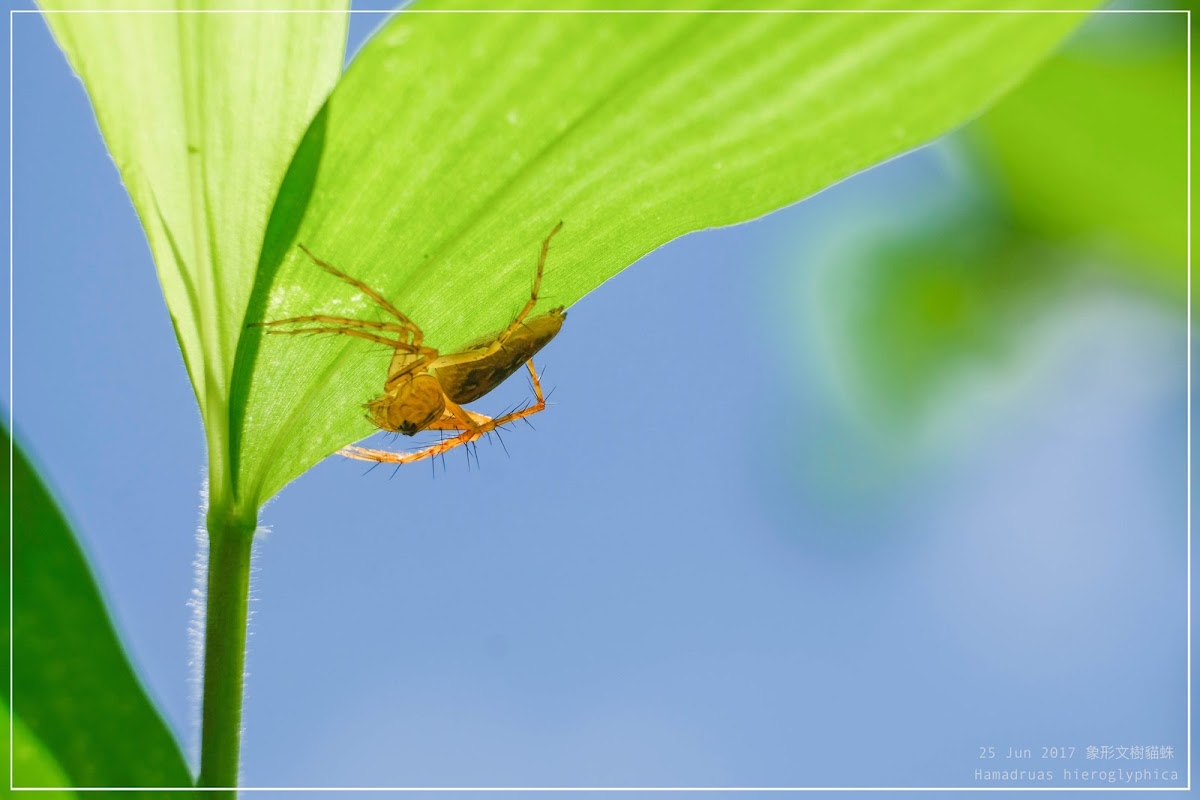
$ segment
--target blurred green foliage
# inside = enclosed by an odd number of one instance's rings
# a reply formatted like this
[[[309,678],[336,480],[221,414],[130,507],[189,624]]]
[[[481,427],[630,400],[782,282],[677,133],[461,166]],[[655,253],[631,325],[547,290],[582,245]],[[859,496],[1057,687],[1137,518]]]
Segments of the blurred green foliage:
[[[1032,324],[1071,293],[1101,281],[1153,296],[1182,312],[1187,291],[1187,104],[1186,31],[1184,15],[1116,16],[1090,21],[1064,50],[1047,61],[1029,80],[943,146],[959,168],[954,201],[937,203],[902,230],[865,227],[856,246],[828,264],[831,337],[841,342],[836,357],[856,403],[875,423],[907,439],[962,396],[956,392],[974,377],[1000,372],[1013,363]]]
[[[1182,301],[1186,290],[1187,196],[1187,64],[1181,36],[1174,46],[1137,53],[1094,46],[1070,50],[1049,60],[1031,79],[966,130],[966,137],[1022,234],[1072,245],[1090,256],[1119,266],[1125,273]]]
[[[9,738],[9,729],[6,725],[0,737],[0,744],[7,753],[11,742],[13,773],[17,779],[8,781],[8,760],[4,759],[4,765],[0,770],[4,775],[5,785],[37,787],[58,787],[71,785],[70,780],[45,747],[28,728],[19,717],[12,717],[12,739]],[[66,790],[44,790],[39,796],[54,798],[76,797],[76,793]],[[8,706],[0,701],[0,706],[7,717]]]
[[[86,560],[64,516],[20,447],[14,447],[12,472],[13,570],[2,589],[5,625],[9,618],[8,600],[12,591],[13,694],[15,725],[13,784],[19,786],[139,787],[191,786],[192,778],[176,742],[144,690],[121,645]],[[8,485],[8,459],[3,459],[3,484]],[[9,433],[3,432],[3,445],[10,446]]]
[[[836,321],[840,355],[852,366],[851,388],[867,411],[894,428],[907,429],[935,404],[978,373],[1007,363],[1016,342],[1013,333],[1022,330],[1062,290],[1067,273],[1062,254],[1018,232],[990,209],[968,205],[905,232],[875,250],[865,246],[863,259],[846,265],[833,284],[832,318]]]

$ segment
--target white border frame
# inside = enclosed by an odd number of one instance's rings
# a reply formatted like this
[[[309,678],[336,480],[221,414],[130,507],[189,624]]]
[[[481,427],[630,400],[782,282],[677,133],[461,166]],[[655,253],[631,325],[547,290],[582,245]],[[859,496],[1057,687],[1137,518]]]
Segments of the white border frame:
[[[680,14],[916,14],[920,13],[951,14],[1182,14],[1187,17],[1187,257],[1188,405],[1187,450],[1188,467],[1187,534],[1187,745],[1186,784],[1180,787],[1114,786],[1067,786],[866,787],[616,787],[287,787],[18,787],[13,785],[13,710],[8,708],[8,788],[13,792],[787,792],[1191,792],[1192,783],[1192,11],[1182,8],[1094,8],[1090,10],[1051,10],[1047,8],[851,8],[708,8],[665,10],[608,10],[604,8],[520,10],[513,8],[480,8],[476,10],[425,10],[421,8],[391,8],[387,10],[297,10],[291,7],[276,11],[244,8],[230,10],[147,8],[140,10],[31,10],[27,8],[9,8],[8,13],[8,430],[11,436],[8,451],[8,636],[8,697],[13,698],[13,476],[12,343],[13,328],[12,197],[12,154],[13,26],[17,14],[182,14],[227,13],[477,14],[573,14],[577,13]]]

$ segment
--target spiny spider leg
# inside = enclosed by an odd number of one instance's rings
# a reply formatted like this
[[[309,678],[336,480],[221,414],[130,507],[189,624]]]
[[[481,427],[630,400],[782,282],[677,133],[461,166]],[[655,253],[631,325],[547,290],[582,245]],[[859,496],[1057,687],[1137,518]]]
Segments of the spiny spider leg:
[[[551,240],[562,228],[564,222],[560,221],[544,239],[541,248],[534,281],[529,299],[510,324],[497,338],[497,343],[501,348],[514,331],[523,325],[525,319],[537,304],[545,265]]]
[[[267,327],[288,324],[311,322],[329,323],[353,327],[361,327],[391,332],[406,333],[412,333],[413,328],[406,324],[390,323],[318,314],[261,322],[250,323],[250,327]]]
[[[486,425],[492,421],[491,417],[463,408],[457,404],[453,404],[454,408],[463,415],[455,414],[448,403],[446,413],[439,419],[429,425],[427,430],[450,431],[466,431]]]
[[[411,328],[414,334],[414,342],[419,344],[423,337],[421,330],[413,321],[375,291],[364,283],[348,275],[315,255],[302,244],[298,244],[301,250],[314,262],[329,273],[360,290],[378,304],[383,309]]]
[[[504,348],[507,341],[515,332],[524,326],[524,322],[537,303],[545,264],[551,239],[562,227],[563,223],[560,221],[544,240],[542,244],[534,282],[529,299],[510,324],[487,346],[454,354],[440,356],[436,361],[431,364],[431,368],[467,364],[482,360]]]
[[[330,333],[359,336],[363,338],[370,335],[363,331],[355,331],[356,327],[364,326],[371,330],[402,334],[411,340],[412,336],[410,330],[400,325],[392,323],[377,323],[319,315],[266,322],[251,323],[250,327],[268,327],[284,323],[324,322],[324,326],[289,330],[270,329],[265,332],[274,335],[284,335],[304,333]],[[394,340],[375,337],[375,341],[386,341],[399,352],[410,353],[422,352],[429,349],[416,344],[412,344],[402,339]]]
[[[410,463],[427,458],[435,457],[459,446],[468,445],[490,432],[510,423],[533,415],[545,409],[545,402],[538,377],[531,359],[527,364],[535,394],[536,401],[529,406],[495,418],[488,418],[468,412],[475,423],[473,427],[464,429],[459,435],[418,451],[405,453],[396,453],[359,447],[352,445],[341,450],[340,455],[357,460],[401,464]],[[455,429],[452,425],[447,424],[444,428]]]
[[[385,396],[372,402],[382,402],[386,405],[392,401],[390,395],[405,378],[419,370],[424,371],[429,361],[437,355],[437,351],[431,348],[420,347],[415,350],[400,350],[394,355],[389,370],[389,374],[384,386]]]
[[[279,335],[294,335],[331,333],[352,336],[386,345],[393,349],[411,353],[421,352],[422,348],[414,344],[410,344],[390,339],[379,335],[344,327],[315,327],[286,330],[269,330],[268,334]]]

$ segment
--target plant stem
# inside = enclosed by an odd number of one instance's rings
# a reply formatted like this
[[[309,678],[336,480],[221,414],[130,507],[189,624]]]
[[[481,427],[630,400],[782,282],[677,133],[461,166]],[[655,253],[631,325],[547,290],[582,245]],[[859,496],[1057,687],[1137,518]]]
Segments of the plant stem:
[[[236,521],[222,514],[210,514],[208,521],[209,540],[200,772],[198,786],[231,788],[237,785],[238,774],[251,549],[255,526]],[[237,797],[234,790],[220,796]]]

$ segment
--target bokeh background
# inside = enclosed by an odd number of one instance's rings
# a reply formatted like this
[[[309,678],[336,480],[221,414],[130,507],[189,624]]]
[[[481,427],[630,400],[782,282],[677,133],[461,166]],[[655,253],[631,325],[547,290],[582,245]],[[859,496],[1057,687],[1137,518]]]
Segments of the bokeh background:
[[[540,356],[555,406],[498,442],[393,473],[332,457],[295,482],[264,510],[254,578],[242,780],[249,786],[523,785],[726,786],[976,786],[975,769],[1053,769],[1145,767],[1186,771],[1187,606],[1186,25],[1183,15],[1110,15],[1092,22],[1026,86],[967,129],[750,224],[694,234],[661,248],[575,305],[561,336]],[[198,708],[189,629],[205,458],[200,421],[140,228],[95,126],[85,95],[37,15],[17,15],[13,34],[13,405],[16,431],[76,526],[132,659],[173,730],[195,755]],[[1173,761],[1088,762],[1085,747],[1171,745]],[[477,407],[498,410],[527,392],[517,379]],[[383,18],[360,14],[351,22],[350,54]],[[1040,761],[1042,746],[1076,747],[1073,761]],[[1008,747],[1033,749],[1032,761],[1004,761]]]

